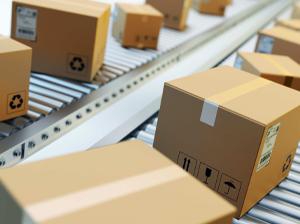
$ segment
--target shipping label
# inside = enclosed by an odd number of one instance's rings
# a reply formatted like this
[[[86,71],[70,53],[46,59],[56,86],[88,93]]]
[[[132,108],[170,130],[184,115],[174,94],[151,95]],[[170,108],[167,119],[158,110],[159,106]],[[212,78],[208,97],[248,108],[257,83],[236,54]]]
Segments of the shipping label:
[[[279,131],[280,127],[280,123],[279,123],[269,128],[264,144],[263,148],[258,165],[256,170],[257,172],[268,165],[270,161],[274,146],[275,146],[277,136],[278,136]]]
[[[16,22],[16,37],[22,39],[32,41],[36,41],[37,35],[36,31],[37,25],[37,19],[38,13],[36,9],[28,8],[29,7],[18,6],[16,10],[17,10],[16,15],[17,15]]]

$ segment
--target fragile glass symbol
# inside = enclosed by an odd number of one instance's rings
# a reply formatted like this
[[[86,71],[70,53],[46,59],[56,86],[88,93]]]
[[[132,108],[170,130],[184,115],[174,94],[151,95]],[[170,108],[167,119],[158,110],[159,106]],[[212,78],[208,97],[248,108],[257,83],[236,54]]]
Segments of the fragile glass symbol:
[[[205,183],[206,184],[208,184],[208,178],[210,178],[212,174],[212,170],[210,168],[206,168],[205,173],[206,178]]]

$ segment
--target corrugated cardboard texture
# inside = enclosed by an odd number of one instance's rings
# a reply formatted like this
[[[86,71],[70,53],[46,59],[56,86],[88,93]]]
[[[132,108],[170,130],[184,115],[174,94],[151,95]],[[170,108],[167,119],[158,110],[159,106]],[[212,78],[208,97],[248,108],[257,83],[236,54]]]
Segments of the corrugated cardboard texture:
[[[159,181],[151,187],[140,190],[90,207],[43,222],[38,224],[68,224],[81,223],[98,224],[100,220],[105,223],[179,223],[205,223],[218,224],[231,223],[233,214],[235,210],[231,205],[216,194],[197,181],[159,153],[140,142],[130,141],[121,144],[62,157],[0,171],[1,185],[1,197],[9,191],[10,196],[5,198],[5,203],[2,199],[0,204],[4,209],[11,202],[13,196],[23,210],[33,204],[44,201],[52,203],[50,199],[62,198],[77,192],[99,186],[104,186],[136,178],[140,178],[149,173],[173,168],[176,172],[179,178],[160,184]],[[1,213],[1,220],[9,220],[12,215]],[[135,186],[125,185],[120,185],[120,190],[136,188]],[[82,198],[78,204],[94,198]],[[171,177],[167,176],[160,179],[163,180]],[[20,224],[16,221],[9,224]],[[17,211],[13,216],[18,217]],[[154,182],[158,180],[144,180]],[[142,182],[138,185],[147,184]],[[6,210],[1,209],[0,213]]]
[[[287,174],[291,164],[282,172],[282,168],[288,156],[293,158],[300,136],[300,118],[296,118],[300,112],[300,94],[296,91],[245,72],[227,67],[222,67],[169,82],[165,85],[154,145],[157,149],[221,195],[238,208],[237,218],[241,216],[253,206],[283,179]],[[263,163],[265,144],[270,128],[280,123],[280,127],[271,152],[269,163]],[[211,126],[199,120],[205,105],[210,102],[218,105],[215,123]],[[191,160],[188,167],[183,160]],[[291,130],[293,133],[290,137]]]
[[[145,48],[151,48],[156,49],[158,44],[159,35],[163,22],[163,15],[157,10],[149,5],[131,4],[120,3],[116,5],[116,17],[114,18],[113,31],[113,35],[122,45],[126,47]]]
[[[164,26],[176,29],[181,30],[185,29],[188,16],[190,8],[192,4],[192,0],[175,0],[177,1],[171,0],[163,0],[165,1],[157,0],[147,0],[146,2],[154,7],[164,14]]]
[[[250,53],[240,52],[239,55],[243,60],[242,69],[247,72],[258,75],[262,77],[286,86],[291,87],[294,85],[292,84],[300,81],[300,65],[287,56],[275,55],[264,54],[256,53]],[[298,91],[300,89],[296,88]],[[293,86],[296,87],[298,86]]]
[[[278,20],[277,23],[278,26],[282,26],[296,31],[300,31],[300,19],[292,19],[288,20]]]
[[[300,54],[299,56],[300,48],[300,33],[287,28],[278,26],[273,28],[263,30],[263,31],[259,32],[259,36],[258,43],[256,47],[256,51],[258,51],[259,40],[261,42],[261,38],[265,36],[270,37],[274,39],[274,41],[271,54],[285,55],[288,56],[294,60],[298,63],[300,63]]]
[[[103,60],[110,14],[110,5],[98,3],[87,0],[64,0],[60,1],[56,0],[46,0],[42,1],[34,0],[13,0],[12,17],[12,23],[11,36],[15,39],[33,48],[33,60],[32,71],[79,80],[87,81],[91,81],[102,64]],[[33,12],[35,16],[23,16],[26,13]],[[26,20],[29,21],[30,27],[23,27]]]
[[[0,66],[2,77],[0,84],[0,99],[1,103],[0,110],[0,121],[6,120],[26,114],[28,109],[29,81],[31,65],[32,50],[27,46],[8,38],[0,37]]]
[[[299,19],[300,19],[300,3],[296,4],[295,3],[293,14],[292,13],[292,18]]]

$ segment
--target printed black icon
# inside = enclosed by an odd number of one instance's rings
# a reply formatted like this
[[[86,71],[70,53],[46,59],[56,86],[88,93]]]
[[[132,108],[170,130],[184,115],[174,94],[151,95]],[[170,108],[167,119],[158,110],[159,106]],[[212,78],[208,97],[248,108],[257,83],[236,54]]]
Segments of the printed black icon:
[[[200,180],[204,183],[209,187],[213,189],[215,189],[217,185],[217,181],[219,176],[219,171],[203,163],[200,163],[199,171],[197,176],[199,180]]]
[[[197,160],[192,157],[185,154],[186,153],[179,152],[178,158],[177,161],[178,165],[179,165],[185,170],[193,175],[195,175],[196,171],[197,164]]]
[[[208,182],[207,182],[209,177],[211,177],[212,171],[210,168],[206,168],[205,173],[206,178],[205,183],[208,184]]]
[[[223,183],[228,186],[228,190],[224,193],[228,195],[230,191],[230,189],[236,189],[236,187],[231,181],[227,181]]]
[[[25,101],[26,97],[25,93],[27,93],[24,91],[19,91],[21,92],[12,93],[7,96],[7,114],[14,113],[24,110],[25,106]]]
[[[284,164],[282,169],[282,173],[286,172],[289,168],[292,162],[292,155],[290,154],[287,158]]]
[[[228,198],[234,201],[237,201],[241,187],[241,182],[223,173],[221,177],[220,183],[218,188],[218,192]]]
[[[19,94],[17,94],[12,97],[10,102],[9,103],[10,110],[11,109],[13,110],[21,108],[24,102],[24,101],[21,95]]]
[[[82,72],[85,68],[85,64],[82,58],[80,57],[74,57],[72,61],[70,63],[70,67],[73,71],[78,72]]]

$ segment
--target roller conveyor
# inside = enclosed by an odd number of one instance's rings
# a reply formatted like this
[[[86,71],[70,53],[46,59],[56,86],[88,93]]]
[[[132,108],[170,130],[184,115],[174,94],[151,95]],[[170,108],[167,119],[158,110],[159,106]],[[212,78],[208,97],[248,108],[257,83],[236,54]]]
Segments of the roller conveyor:
[[[239,22],[246,19],[251,15],[267,7],[273,7],[271,19],[278,13],[290,5],[292,1],[272,1],[268,0],[258,1],[236,0],[225,18],[212,16],[204,16],[192,10],[187,28],[183,33],[168,29],[162,29],[158,50],[143,50],[122,48],[113,38],[109,37],[103,66],[97,74],[93,83],[85,83],[62,79],[41,74],[33,73],[30,80],[30,109],[26,116],[2,123],[0,127],[1,150],[0,161],[0,166],[11,166],[34,154],[45,146],[58,139],[84,122],[103,111],[112,104],[136,89],[142,83],[146,83],[159,73],[175,64],[187,54],[219,34],[234,26]],[[24,151],[22,158],[12,155],[20,155],[19,150]]]

